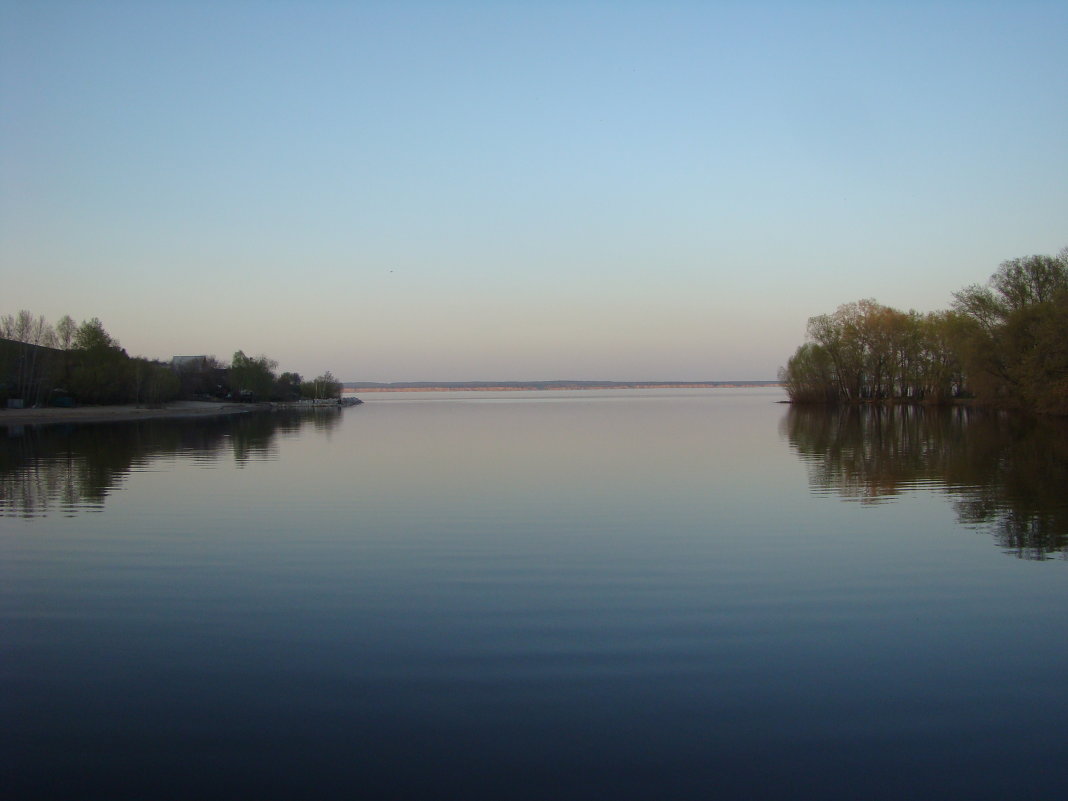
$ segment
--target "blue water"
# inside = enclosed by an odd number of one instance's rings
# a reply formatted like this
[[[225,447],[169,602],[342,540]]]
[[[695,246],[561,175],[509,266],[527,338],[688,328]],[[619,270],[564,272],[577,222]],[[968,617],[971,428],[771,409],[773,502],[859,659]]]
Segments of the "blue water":
[[[313,418],[204,421],[8,430],[0,473],[0,793],[13,798],[460,798],[529,799],[760,798],[1060,798],[1068,789],[1064,744],[1068,729],[1068,572],[1059,507],[1030,510],[1047,521],[1045,538],[1017,548],[1003,536],[1007,517],[1028,512],[1002,479],[959,476],[941,460],[891,480],[871,447],[809,434],[823,424],[792,416],[777,390],[726,390],[367,395],[363,406]],[[992,504],[986,519],[964,511],[979,496]],[[953,423],[962,440],[977,441],[973,429]]]

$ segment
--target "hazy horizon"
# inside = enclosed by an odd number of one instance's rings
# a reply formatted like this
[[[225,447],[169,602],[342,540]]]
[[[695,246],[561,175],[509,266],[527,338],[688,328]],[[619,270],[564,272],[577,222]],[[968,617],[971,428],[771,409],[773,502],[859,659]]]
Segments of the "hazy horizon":
[[[344,384],[378,384],[399,385],[416,384],[439,385],[487,385],[498,384],[502,385],[525,384],[652,384],[682,384],[779,383],[777,378],[693,379],[658,378],[590,379],[574,378],[506,378],[482,380],[455,379],[451,380],[439,379],[430,380],[418,379],[400,379],[389,381],[379,381],[375,379],[337,379]]]
[[[1004,259],[1058,251],[1068,243],[1068,47],[1068,5],[1051,2],[808,4],[786,3],[238,3],[0,2],[0,280],[6,289],[0,314],[26,308],[49,319],[98,317],[131,355],[266,353],[284,370],[386,381],[500,380],[499,376],[582,376],[584,380],[739,380],[739,375],[773,378],[805,334],[806,319],[862,298],[925,312],[948,307],[954,291],[985,280]]]

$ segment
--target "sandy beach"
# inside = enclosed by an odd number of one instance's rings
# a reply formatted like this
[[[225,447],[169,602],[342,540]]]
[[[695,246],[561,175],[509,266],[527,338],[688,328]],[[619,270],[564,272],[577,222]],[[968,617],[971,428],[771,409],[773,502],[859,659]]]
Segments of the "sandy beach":
[[[73,408],[0,409],[0,426],[102,422],[116,422],[171,418],[180,418],[247,413],[261,408],[253,404],[198,401],[176,401],[160,407],[152,408],[134,405],[88,406]]]

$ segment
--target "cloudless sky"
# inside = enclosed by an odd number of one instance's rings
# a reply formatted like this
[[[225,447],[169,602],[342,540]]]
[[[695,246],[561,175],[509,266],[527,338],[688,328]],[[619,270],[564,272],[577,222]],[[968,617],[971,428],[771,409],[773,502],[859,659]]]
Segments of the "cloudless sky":
[[[344,380],[643,379],[769,379],[803,339],[807,318],[861,298],[923,311],[949,307],[953,291],[988,278],[1002,260],[1068,246],[1068,2],[722,2],[65,2],[0,0],[0,314],[27,308],[50,319],[98,317],[132,355],[267,353],[284,369],[314,375],[328,368]]]

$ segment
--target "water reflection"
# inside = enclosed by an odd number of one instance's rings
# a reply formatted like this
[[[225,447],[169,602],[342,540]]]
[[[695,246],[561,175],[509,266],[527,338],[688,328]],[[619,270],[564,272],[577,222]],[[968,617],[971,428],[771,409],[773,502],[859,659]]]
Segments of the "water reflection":
[[[1034,418],[969,408],[871,407],[828,408],[791,407],[782,424],[783,433],[808,467],[809,480],[815,491],[830,492],[867,504],[885,502],[908,491],[927,488],[945,492],[952,498],[960,523],[990,531],[1004,550],[1026,559],[1044,559],[1068,549],[1068,420]]]
[[[328,435],[340,422],[342,410],[318,409],[307,412],[258,413],[196,420],[153,420],[125,423],[0,427],[0,517],[40,517],[57,511],[67,516],[102,510],[107,496],[122,484],[131,471],[143,469],[159,459],[182,457],[207,468],[230,452],[238,468],[255,461],[268,461],[277,458],[278,439],[310,427]]]

